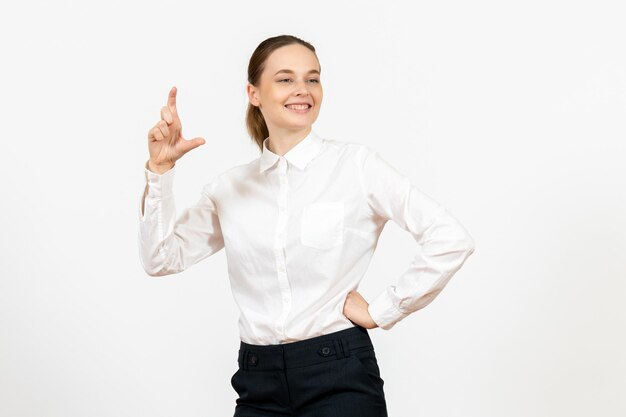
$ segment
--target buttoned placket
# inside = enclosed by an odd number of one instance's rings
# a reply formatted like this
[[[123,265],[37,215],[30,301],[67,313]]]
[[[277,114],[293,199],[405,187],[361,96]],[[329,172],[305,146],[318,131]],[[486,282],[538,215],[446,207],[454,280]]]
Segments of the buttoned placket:
[[[274,249],[278,283],[281,295],[282,305],[282,312],[276,330],[286,340],[285,329],[285,323],[291,307],[292,298],[290,285],[287,274],[286,267],[286,255],[285,251],[286,229],[288,214],[288,202],[289,184],[287,176],[288,165],[286,159],[281,156],[278,163],[279,191],[277,200],[278,206],[278,216],[275,235]]]

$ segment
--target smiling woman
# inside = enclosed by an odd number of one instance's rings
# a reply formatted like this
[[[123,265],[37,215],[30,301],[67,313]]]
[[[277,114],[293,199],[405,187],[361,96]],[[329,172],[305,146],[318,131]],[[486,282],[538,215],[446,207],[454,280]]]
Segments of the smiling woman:
[[[240,343],[236,358],[238,368],[230,382],[238,395],[234,417],[292,416],[305,417],[387,417],[383,379],[368,329],[389,330],[412,313],[430,304],[474,250],[473,239],[457,219],[367,145],[325,138],[311,128],[319,114],[323,98],[320,64],[312,44],[287,34],[264,40],[255,50],[249,62],[247,91],[249,102],[245,121],[251,138],[261,151],[259,157],[218,174],[202,188],[200,200],[176,218],[173,194],[174,163],[188,151],[205,143],[203,138],[184,139],[176,105],[176,87],[171,90],[159,122],[148,132],[150,158],[144,168],[146,183],[141,202],[139,237],[141,261],[146,272],[153,277],[178,273],[225,248],[233,297],[239,308]],[[388,286],[368,303],[357,290],[375,250],[383,228],[390,219],[410,234],[422,248],[395,283]]]
[[[262,141],[272,132],[268,146],[279,153],[285,153],[298,138],[303,138],[318,117],[323,97],[323,91],[321,81],[321,67],[316,55],[314,47],[307,42],[286,35],[282,37],[271,38],[261,43],[253,54],[249,62],[247,91],[249,99],[246,121],[249,133],[262,151]]]

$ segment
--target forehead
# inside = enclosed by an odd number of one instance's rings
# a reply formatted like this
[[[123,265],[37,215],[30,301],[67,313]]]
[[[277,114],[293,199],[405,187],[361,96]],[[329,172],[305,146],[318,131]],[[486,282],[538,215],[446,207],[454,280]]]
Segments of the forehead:
[[[269,55],[266,62],[266,72],[273,76],[276,71],[283,69],[289,69],[298,72],[307,72],[312,69],[319,70],[319,64],[314,53],[304,46],[297,44],[292,44],[278,48]]]

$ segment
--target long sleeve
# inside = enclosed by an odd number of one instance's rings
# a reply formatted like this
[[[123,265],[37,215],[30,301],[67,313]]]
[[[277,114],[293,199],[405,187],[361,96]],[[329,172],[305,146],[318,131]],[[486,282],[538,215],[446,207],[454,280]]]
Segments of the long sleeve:
[[[361,166],[361,182],[368,202],[375,216],[380,216],[379,220],[383,222],[392,220],[403,229],[411,234],[421,247],[421,252],[416,255],[394,285],[389,285],[369,303],[368,312],[381,329],[388,330],[410,314],[426,306],[439,294],[455,273],[475,250],[474,241],[465,228],[443,207],[411,183],[410,179],[401,173],[384,160],[377,152],[368,148]]]
[[[139,206],[139,219],[138,244],[141,263],[147,274],[153,276],[162,276],[180,272],[223,248],[224,242],[215,203],[210,195],[216,183],[215,180],[204,186],[200,197],[196,204],[185,209],[177,220],[173,190],[175,166],[161,175],[148,170],[147,164],[144,168],[146,184]]]

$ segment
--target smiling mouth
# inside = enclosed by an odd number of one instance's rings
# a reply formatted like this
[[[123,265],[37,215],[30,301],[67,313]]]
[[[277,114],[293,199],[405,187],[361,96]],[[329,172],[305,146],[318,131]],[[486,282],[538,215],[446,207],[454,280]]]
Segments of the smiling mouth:
[[[312,106],[307,104],[302,104],[304,105],[285,105],[284,107],[291,111],[298,113],[305,113],[309,111]]]

